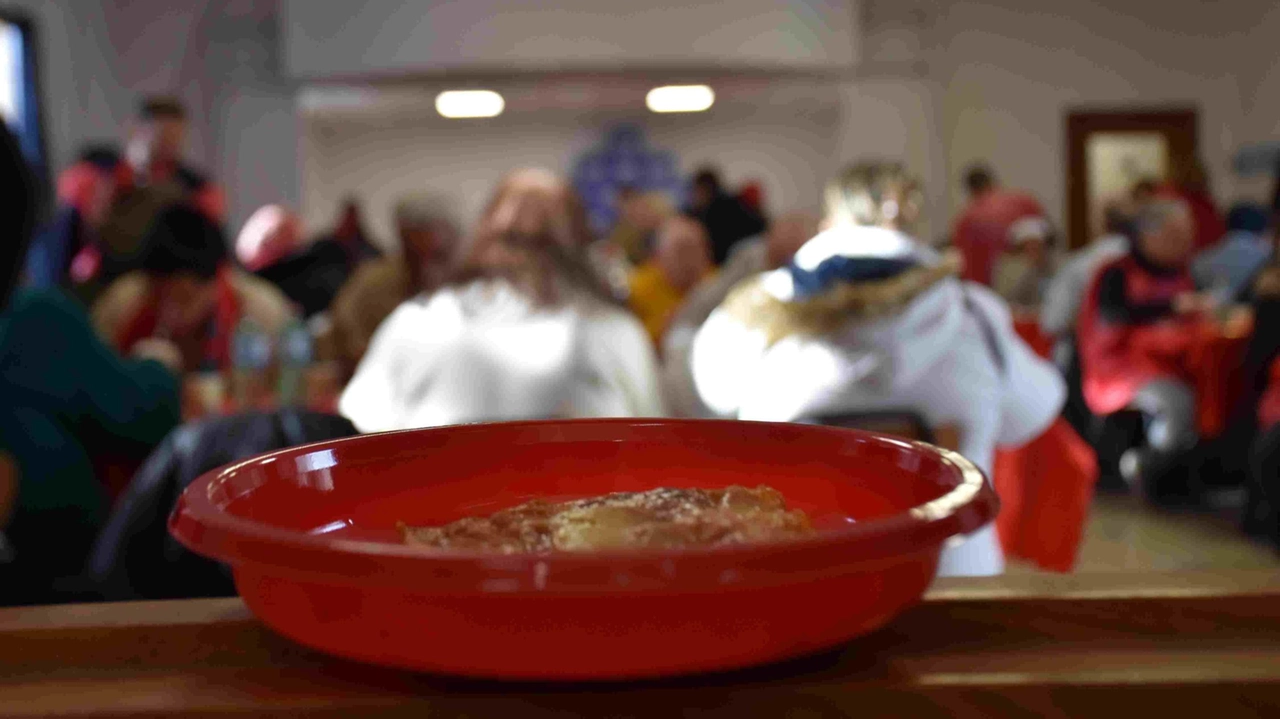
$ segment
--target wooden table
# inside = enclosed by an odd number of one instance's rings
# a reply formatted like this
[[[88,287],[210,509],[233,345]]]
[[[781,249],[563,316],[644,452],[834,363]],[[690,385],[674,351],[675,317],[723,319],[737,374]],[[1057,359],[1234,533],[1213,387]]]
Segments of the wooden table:
[[[1217,572],[1156,575],[1029,576],[940,580],[924,602],[884,629],[826,654],[788,663],[727,674],[638,683],[588,684],[513,684],[444,678],[363,666],[323,656],[277,636],[254,620],[237,599],[0,609],[0,716],[288,716],[543,717],[677,717],[997,717],[1124,716],[1135,718],[1280,716],[1280,573]]]

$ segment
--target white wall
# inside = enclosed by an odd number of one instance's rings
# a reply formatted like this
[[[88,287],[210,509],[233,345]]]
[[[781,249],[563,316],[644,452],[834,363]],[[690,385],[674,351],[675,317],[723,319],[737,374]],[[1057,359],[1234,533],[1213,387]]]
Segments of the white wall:
[[[274,2],[259,0],[185,0],[180,3],[123,2],[59,2],[55,0],[0,0],[0,6],[24,11],[36,20],[51,165],[55,172],[70,162],[84,142],[121,142],[140,96],[150,93],[180,94],[191,116],[187,157],[224,184],[227,191],[231,234],[258,205],[274,201],[297,202],[297,127],[293,117],[293,87],[277,76]]]
[[[21,11],[33,18],[37,25],[37,39],[42,71],[39,77],[46,102],[45,113],[51,164],[55,168],[65,165],[74,154],[78,145],[85,140],[117,137],[121,124],[129,114],[129,94],[121,85],[111,69],[113,52],[106,30],[104,9],[95,2],[70,7],[50,0],[0,0],[0,7]]]
[[[950,178],[950,204],[953,211],[964,203],[957,175],[971,160],[988,160],[1007,184],[1028,189],[1038,196],[1057,221],[1065,212],[1065,113],[1072,108],[1120,109],[1191,104],[1199,109],[1201,150],[1220,200],[1228,201],[1239,191],[1230,167],[1230,158],[1247,133],[1242,104],[1241,78],[1254,71],[1257,64],[1274,63],[1275,53],[1259,40],[1250,46],[1249,32],[1270,4],[1262,0],[1215,3],[1120,4],[1081,0],[1065,4],[1052,0],[1028,0],[1018,3],[961,0],[948,4],[933,31],[939,44],[930,61],[931,74],[942,89],[942,132]],[[1269,110],[1280,108],[1273,96]]]
[[[856,58],[857,0],[689,0],[677,3],[650,3],[631,0],[558,0],[552,4],[521,0],[366,0],[360,3],[283,0],[287,66],[293,76],[307,79],[468,70],[608,69],[662,66],[732,68],[848,68]]]
[[[832,172],[839,112],[834,102],[827,108],[795,113],[780,108],[752,113],[711,112],[695,116],[582,116],[548,113],[533,118],[504,116],[491,121],[461,122],[428,117],[381,122],[324,120],[307,122],[303,142],[303,213],[308,228],[314,232],[329,227],[341,197],[354,190],[365,202],[370,226],[382,242],[392,241],[390,209],[399,193],[430,189],[455,199],[462,222],[473,223],[494,185],[506,171],[523,166],[541,166],[567,173],[578,155],[600,140],[605,127],[623,120],[641,123],[650,144],[674,152],[686,174],[705,162],[717,164],[732,185],[751,179],[762,179],[768,208],[774,212],[816,204],[822,182]]]
[[[816,203],[811,191],[835,164],[864,155],[900,158],[927,181],[935,236],[963,201],[956,176],[971,159],[988,159],[1011,185],[1024,186],[1038,195],[1059,220],[1065,207],[1063,115],[1071,107],[1125,108],[1165,104],[1193,104],[1201,109],[1203,151],[1224,204],[1243,192],[1261,197],[1270,189],[1270,180],[1242,181],[1230,173],[1229,160],[1240,144],[1280,136],[1280,56],[1273,48],[1280,31],[1280,5],[1270,1],[1143,3],[971,0],[858,0],[868,19],[852,32],[865,40],[861,75],[833,93],[844,119],[828,138],[787,139],[813,134],[802,121],[795,132],[748,128],[786,128],[791,118],[739,118],[733,135],[706,131],[696,144],[671,136],[689,165],[702,159],[699,148],[714,147],[731,174],[780,173],[768,190],[771,202]],[[347,183],[320,192],[313,166],[304,199],[300,192],[298,145],[312,142],[293,117],[293,85],[277,71],[284,63],[274,23],[274,0],[185,0],[181,3],[0,0],[0,6],[27,9],[38,21],[53,166],[63,166],[83,141],[119,139],[140,92],[179,90],[194,112],[190,157],[217,175],[229,191],[232,231],[259,203],[300,200],[315,223]],[[471,187],[485,187],[503,167],[530,162],[563,166],[579,138],[580,117],[539,115],[534,119],[503,118],[499,126],[516,138],[473,142],[464,129],[425,122],[415,133],[396,128],[392,134],[421,145],[425,135],[458,140],[445,163]],[[845,25],[813,26],[813,20],[855,5],[843,0],[788,0],[790,37],[806,39],[798,61],[844,57],[836,49]],[[748,137],[755,146],[779,143],[775,158],[759,146],[732,149],[723,138]],[[476,164],[492,159],[498,169],[465,170],[459,156],[471,152]],[[330,19],[351,10],[343,4],[304,3],[329,8]],[[390,51],[396,43],[376,43],[365,49],[379,62],[377,53]],[[752,18],[766,11],[765,0],[748,0]],[[720,48],[730,59],[762,49]],[[543,136],[544,148],[518,140]],[[781,38],[773,38],[767,52],[779,52]],[[494,27],[520,30],[500,18]]]

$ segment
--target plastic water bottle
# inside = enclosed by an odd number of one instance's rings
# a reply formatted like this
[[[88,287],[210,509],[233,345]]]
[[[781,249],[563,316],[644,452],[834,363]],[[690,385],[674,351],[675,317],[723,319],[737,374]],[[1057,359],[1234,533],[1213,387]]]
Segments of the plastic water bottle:
[[[266,376],[271,364],[271,339],[263,328],[250,318],[244,317],[237,324],[231,340],[232,384],[232,397],[238,410],[244,410],[257,405],[264,399],[267,382]]]
[[[304,386],[306,373],[313,359],[313,345],[310,331],[305,323],[299,319],[294,319],[284,326],[278,339],[279,372],[278,377],[278,400],[282,406],[301,405],[305,400]]]

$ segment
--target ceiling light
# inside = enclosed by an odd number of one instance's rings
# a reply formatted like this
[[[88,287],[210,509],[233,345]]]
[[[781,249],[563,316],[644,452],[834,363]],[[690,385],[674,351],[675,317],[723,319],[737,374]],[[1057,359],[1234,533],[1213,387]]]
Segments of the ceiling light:
[[[713,104],[715,97],[713,90],[705,85],[681,85],[656,87],[649,91],[646,97],[646,106],[655,113],[694,112],[707,110]]]
[[[502,96],[496,92],[488,90],[443,91],[436,97],[435,106],[438,113],[446,118],[472,118],[493,117],[502,113],[505,105]]]

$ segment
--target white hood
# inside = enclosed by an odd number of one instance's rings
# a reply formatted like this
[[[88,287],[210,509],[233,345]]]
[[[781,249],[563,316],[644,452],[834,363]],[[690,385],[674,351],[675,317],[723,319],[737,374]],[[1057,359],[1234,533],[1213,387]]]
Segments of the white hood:
[[[876,302],[850,303],[848,320],[822,335],[795,331],[770,342],[769,329],[755,326],[752,315],[721,308],[706,322],[696,340],[691,364],[700,396],[715,413],[749,419],[791,419],[814,407],[838,404],[841,394],[891,396],[916,383],[956,344],[964,326],[965,305],[962,287],[936,253],[901,233],[875,228],[848,227],[829,230],[809,241],[795,256],[795,268],[772,271],[759,277],[758,292],[784,304],[794,301],[793,271],[814,272],[825,259],[836,256],[884,259],[908,258],[937,271],[921,273],[921,282],[870,282],[860,285],[875,295]]]
[[[880,390],[891,392],[914,382],[947,351],[963,324],[964,304],[960,281],[953,278],[944,278],[914,297],[904,298],[902,308],[894,313],[870,318],[854,317],[845,326],[823,338],[824,350],[832,353],[838,366],[839,384],[872,383]],[[941,259],[937,253],[905,234],[889,229],[845,225],[822,232],[806,243],[795,255],[794,264],[804,270],[813,271],[824,259],[834,256],[913,260],[923,265],[936,265]],[[785,269],[767,273],[761,285],[765,291],[783,301],[791,301],[794,293],[790,274]],[[789,339],[783,339],[777,344],[785,345]]]

